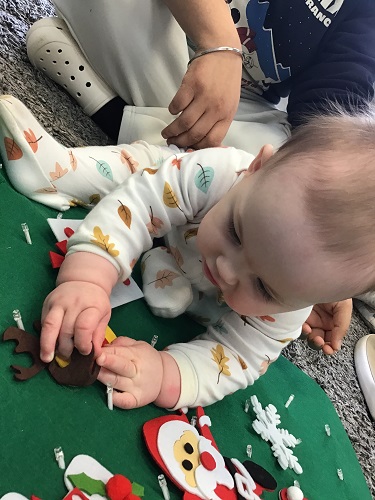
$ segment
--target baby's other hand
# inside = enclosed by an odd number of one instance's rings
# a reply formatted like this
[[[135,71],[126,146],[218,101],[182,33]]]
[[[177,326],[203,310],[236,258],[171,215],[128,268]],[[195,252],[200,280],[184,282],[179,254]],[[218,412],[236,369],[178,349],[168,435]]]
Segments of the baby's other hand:
[[[59,355],[68,360],[75,346],[83,355],[89,354],[94,346],[95,352],[99,353],[105,334],[105,330],[111,315],[111,307],[109,297],[103,288],[95,284],[82,281],[69,281],[59,285],[48,295],[44,302],[42,312],[41,350],[40,357],[45,362],[50,362],[54,358],[56,346]]]
[[[302,328],[302,337],[306,339],[310,347],[317,350],[321,349],[327,355],[331,355],[340,350],[342,341],[346,334],[350,324],[352,312],[352,300],[348,299],[339,302],[316,304],[313,309],[309,317],[304,324]]]
[[[102,367],[98,376],[98,380],[104,384],[111,384],[115,390],[113,393],[113,404],[124,409],[130,409],[140,407],[155,401],[158,397],[161,391],[163,380],[163,363],[162,356],[167,354],[158,351],[149,344],[143,341],[137,341],[127,337],[118,337],[111,344],[104,347],[101,354],[96,361]]]

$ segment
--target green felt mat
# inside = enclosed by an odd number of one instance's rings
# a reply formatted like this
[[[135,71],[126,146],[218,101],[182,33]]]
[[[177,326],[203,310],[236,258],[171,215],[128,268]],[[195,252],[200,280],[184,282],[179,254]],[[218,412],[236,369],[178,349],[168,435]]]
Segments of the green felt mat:
[[[14,354],[14,342],[0,343],[0,497],[11,490],[29,497],[32,493],[45,500],[60,500],[66,493],[62,473],[54,460],[53,447],[62,446],[67,465],[76,454],[89,454],[114,473],[120,473],[145,486],[145,500],[156,500],[162,497],[157,481],[158,469],[146,451],[141,434],[142,423],[167,412],[151,405],[147,407],[127,412],[116,409],[112,412],[107,409],[105,389],[99,382],[88,388],[80,389],[58,386],[46,370],[26,382],[15,382],[9,364],[31,364],[27,355]],[[344,429],[330,401],[316,383],[285,359],[281,357],[254,386],[239,392],[205,409],[212,421],[211,429],[222,454],[243,461],[247,459],[245,446],[252,444],[254,459],[276,477],[280,488],[290,486],[297,478],[308,500],[345,499],[371,500],[360,466]],[[12,309],[20,309],[26,329],[30,332],[33,320],[39,317],[44,297],[53,288],[56,272],[51,269],[48,253],[54,247],[55,239],[45,219],[57,216],[55,211],[32,202],[15,192],[0,174],[0,259],[1,283],[0,332],[13,324]],[[127,335],[150,341],[154,334],[159,335],[158,349],[176,340],[187,340],[202,330],[185,316],[172,321],[153,317],[142,300],[114,309],[110,325],[117,335]],[[262,405],[274,404],[280,412],[281,425],[303,441],[294,451],[305,471],[299,477],[292,471],[283,471],[272,456],[269,444],[261,440],[252,429],[251,422],[255,417],[251,408],[247,415],[243,409],[245,400],[252,394],[256,394]],[[21,227],[21,222],[28,222],[33,245],[27,245]],[[82,218],[86,212],[81,209],[72,209],[64,217]],[[171,499],[181,498],[182,494],[170,484]],[[296,398],[287,410],[283,405],[292,392]],[[278,499],[276,492],[263,494],[264,499]],[[339,467],[343,470],[344,481],[340,481],[336,472]],[[328,438],[323,427],[328,423],[332,433]]]

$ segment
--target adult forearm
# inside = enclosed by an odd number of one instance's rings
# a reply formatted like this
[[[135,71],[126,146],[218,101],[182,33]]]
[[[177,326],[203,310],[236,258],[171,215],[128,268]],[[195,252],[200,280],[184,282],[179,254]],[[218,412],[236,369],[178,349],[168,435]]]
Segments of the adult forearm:
[[[200,0],[164,0],[164,1],[183,30],[199,49],[203,49],[221,46],[231,46],[241,49],[241,44],[238,35],[231,17],[230,11],[224,0],[206,0],[203,2]]]

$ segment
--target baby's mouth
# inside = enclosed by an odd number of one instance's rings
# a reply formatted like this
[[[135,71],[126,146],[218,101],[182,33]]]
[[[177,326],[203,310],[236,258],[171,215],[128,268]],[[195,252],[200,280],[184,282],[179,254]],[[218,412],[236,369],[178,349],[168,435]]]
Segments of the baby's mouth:
[[[217,287],[219,288],[219,286],[218,284],[212,275],[212,274],[205,260],[203,262],[203,271],[205,275],[209,280],[213,284]]]

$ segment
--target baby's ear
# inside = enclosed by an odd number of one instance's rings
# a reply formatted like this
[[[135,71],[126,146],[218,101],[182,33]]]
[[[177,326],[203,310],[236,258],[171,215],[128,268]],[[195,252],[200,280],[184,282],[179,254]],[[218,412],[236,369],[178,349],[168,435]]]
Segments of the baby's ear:
[[[265,144],[261,149],[258,154],[251,163],[248,169],[248,173],[253,173],[262,168],[265,163],[273,156],[274,152],[273,146],[270,144]]]

